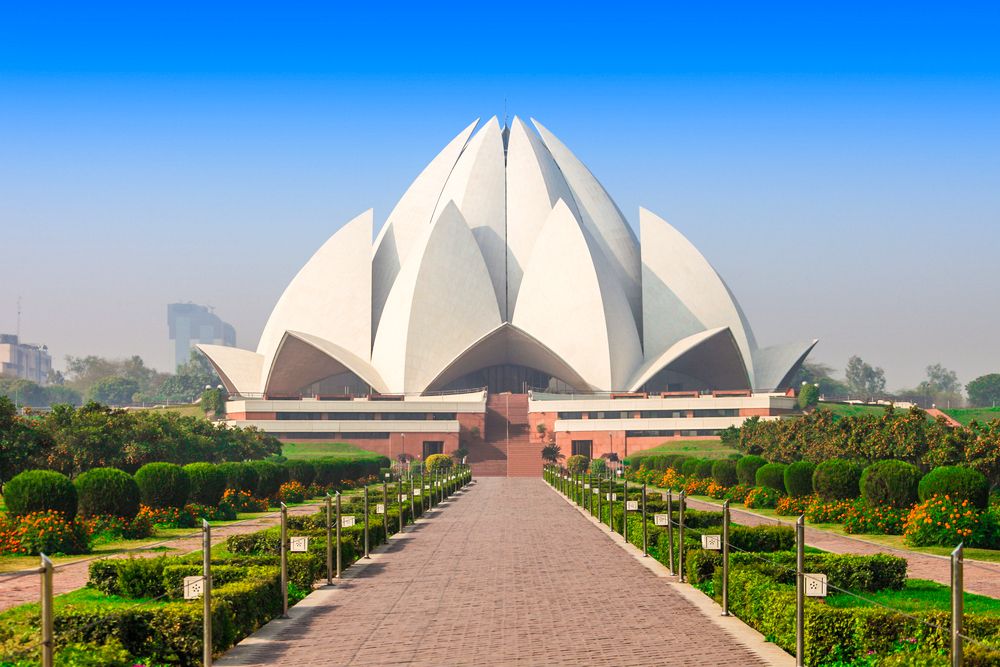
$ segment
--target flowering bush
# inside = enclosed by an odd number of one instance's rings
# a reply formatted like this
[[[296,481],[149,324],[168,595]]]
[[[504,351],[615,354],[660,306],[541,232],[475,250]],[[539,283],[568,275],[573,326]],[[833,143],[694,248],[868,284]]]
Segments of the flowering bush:
[[[326,488],[314,482],[307,487],[306,493],[308,498],[315,498],[323,496],[326,494]]]
[[[683,481],[682,476],[678,474],[676,470],[672,468],[668,468],[663,474],[659,482],[659,485],[666,488],[675,488],[681,485]]]
[[[687,496],[698,495],[707,495],[708,489],[710,485],[714,484],[714,480],[706,479],[690,478],[685,482],[684,487],[685,492]]]
[[[227,489],[224,494],[222,502],[228,504],[238,512],[263,512],[267,510],[267,502],[264,500],[256,499],[247,491],[232,489]]]
[[[220,502],[218,506],[212,506],[196,504],[189,504],[183,509],[197,519],[205,519],[211,521],[224,521],[235,520],[237,517],[237,513],[234,507],[228,503],[224,502]]]
[[[85,525],[93,540],[102,542],[123,539],[142,539],[151,535],[153,526],[149,516],[137,517],[131,519],[107,515],[97,515],[84,520]]]
[[[67,520],[61,512],[53,510],[46,510],[30,513],[20,518],[4,517],[0,523],[0,554],[12,554],[35,555],[43,552],[47,555],[62,554],[76,554],[89,552],[90,534],[83,522]]]
[[[149,521],[152,525],[167,528],[191,528],[197,526],[197,521],[196,516],[185,509],[171,507],[159,508],[155,508],[145,505],[141,505],[137,518],[142,518]]]
[[[290,481],[282,484],[279,489],[277,496],[280,501],[287,503],[300,503],[305,500],[306,492],[306,488],[300,483],[296,481]]]
[[[743,503],[751,489],[752,488],[741,484],[737,484],[728,488],[724,496],[724,499],[728,499],[732,502]]]
[[[747,495],[744,502],[747,507],[753,509],[774,509],[781,496],[778,491],[770,487],[762,487],[752,488]]]
[[[707,485],[706,492],[711,498],[720,500],[726,498],[727,488],[721,484],[713,480]]]
[[[796,516],[804,514],[811,503],[815,502],[815,496],[803,496],[799,497],[787,496],[783,496],[777,502],[775,508],[777,514],[783,516]]]
[[[862,500],[858,500],[853,503],[844,516],[843,523],[845,532],[855,534],[899,535],[903,533],[904,524],[909,510],[893,507],[889,505],[870,506]]]
[[[852,501],[843,500],[839,501],[826,502],[816,499],[806,508],[805,513],[806,520],[811,523],[842,523],[847,513],[852,508]]]
[[[914,546],[955,546],[962,541],[968,546],[994,547],[999,541],[997,515],[992,511],[979,511],[969,499],[958,500],[947,495],[941,496],[937,495],[913,507],[907,516],[903,533],[905,543]]]

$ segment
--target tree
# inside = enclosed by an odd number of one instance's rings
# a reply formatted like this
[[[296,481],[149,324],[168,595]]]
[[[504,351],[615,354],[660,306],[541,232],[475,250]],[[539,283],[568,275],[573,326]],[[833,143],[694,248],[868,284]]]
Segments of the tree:
[[[833,368],[821,362],[805,361],[793,378],[792,386],[799,386],[803,383],[819,385],[819,394],[825,396],[842,396],[849,393],[849,387],[844,382],[833,377]]]
[[[125,378],[136,383],[137,389],[144,397],[155,396],[160,386],[169,376],[146,366],[138,355],[123,359],[109,359],[91,355],[84,357],[66,356],[67,372],[66,384],[84,395],[89,395],[90,389],[100,380],[111,377]]]
[[[547,444],[542,448],[541,452],[543,460],[547,463],[554,464],[558,464],[565,456],[563,455],[559,446],[555,444]]]
[[[206,387],[219,387],[221,381],[206,357],[196,350],[192,348],[189,360],[185,364],[178,365],[176,374],[166,378],[159,388],[157,393],[151,400],[158,401],[181,402],[193,402],[204,392]]]
[[[974,406],[979,407],[991,407],[1000,404],[1000,374],[996,373],[981,376],[969,382],[966,387],[970,403]]]
[[[884,394],[886,384],[884,370],[879,367],[873,367],[862,360],[859,356],[855,355],[850,358],[845,370],[845,374],[848,386],[852,392],[872,397]]]
[[[927,366],[926,369],[927,379],[925,382],[930,391],[936,394],[954,394],[959,392],[961,386],[955,372],[945,368],[940,363]]]
[[[139,390],[139,384],[134,380],[128,378],[112,376],[100,379],[91,386],[87,393],[88,400],[111,405],[130,405],[133,401],[133,397]]]
[[[814,384],[804,383],[800,388],[798,398],[798,404],[801,409],[813,407],[818,404],[820,393],[818,386]]]

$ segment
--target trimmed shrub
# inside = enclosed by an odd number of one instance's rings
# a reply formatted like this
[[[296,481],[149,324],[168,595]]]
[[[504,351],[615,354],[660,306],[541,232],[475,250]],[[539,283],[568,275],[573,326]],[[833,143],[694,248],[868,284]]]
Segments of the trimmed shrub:
[[[736,468],[736,462],[732,460],[718,460],[713,463],[711,471],[713,479],[719,484],[723,486],[728,487],[735,485],[738,480]]]
[[[171,463],[157,462],[144,465],[135,473],[135,479],[140,491],[140,497],[142,504],[155,508],[183,508],[186,503],[190,489],[190,479],[182,467]]]
[[[289,481],[300,483],[304,488],[309,486],[316,480],[316,468],[310,461],[298,460],[287,461],[285,465],[288,471]]]
[[[79,515],[86,518],[104,515],[132,519],[138,514],[140,498],[139,486],[131,475],[115,468],[94,468],[78,476],[74,483],[77,491]]]
[[[756,455],[748,455],[740,458],[737,462],[737,474],[739,483],[745,486],[751,487],[756,484],[756,470],[766,464],[767,462],[764,458]]]
[[[590,460],[587,456],[578,454],[570,456],[566,461],[566,468],[573,474],[582,474],[586,472],[589,466]]]
[[[915,466],[902,460],[884,460],[872,464],[865,468],[860,479],[861,496],[870,507],[891,507],[899,509],[908,508],[917,502],[918,494],[918,486],[921,476],[920,470]]]
[[[782,495],[778,491],[770,487],[764,486],[759,486],[750,490],[744,501],[746,507],[753,509],[774,509]]]
[[[226,481],[226,488],[238,491],[244,491],[251,494],[255,494],[259,481],[259,477],[255,469],[247,463],[243,462],[226,462],[218,465],[219,470],[224,474]]]
[[[807,461],[797,461],[787,466],[785,470],[783,479],[785,491],[790,497],[801,498],[813,494],[812,479],[815,469],[815,465]]]
[[[696,473],[699,478],[706,479],[710,479],[713,477],[712,472],[713,466],[715,462],[713,460],[705,459],[699,463]]]
[[[918,496],[921,501],[925,501],[936,495],[941,496],[948,495],[951,499],[962,500],[967,500],[979,508],[987,508],[989,498],[989,486],[987,478],[980,472],[972,469],[959,466],[942,466],[932,470],[921,479],[918,485]]]
[[[702,460],[698,458],[686,458],[678,472],[688,477],[693,477],[697,476],[697,472]]]
[[[443,471],[449,470],[453,466],[453,461],[451,457],[445,454],[432,454],[425,459],[425,468],[426,472]]]
[[[849,461],[842,459],[829,459],[818,464],[813,475],[813,489],[821,500],[829,502],[840,500],[853,499],[859,496],[859,485],[861,473],[860,467]]]
[[[595,475],[604,475],[607,471],[607,464],[605,459],[600,458],[590,460],[589,469],[590,474]]]
[[[691,457],[684,455],[673,455],[672,460],[669,460],[667,467],[666,465],[666,470],[671,468],[681,474],[685,462]]]
[[[32,470],[20,473],[3,485],[3,494],[7,512],[13,516],[25,516],[35,512],[56,511],[69,520],[76,516],[78,499],[77,490],[69,478],[58,472],[46,470]]]
[[[252,461],[248,463],[256,472],[258,476],[258,482],[255,490],[254,495],[261,498],[270,498],[276,495],[282,483],[285,471],[282,467],[275,463],[268,461]]]
[[[733,547],[749,552],[764,552],[787,551],[793,549],[795,544],[795,533],[793,527],[781,525],[764,525],[754,526],[730,525],[730,543]]]
[[[781,494],[785,494],[784,476],[787,465],[780,463],[769,463],[758,468],[755,474],[755,481],[757,486],[770,488]]]
[[[210,506],[218,506],[226,489],[226,475],[217,465],[202,462],[185,465],[184,470],[188,475],[190,482],[189,502]]]

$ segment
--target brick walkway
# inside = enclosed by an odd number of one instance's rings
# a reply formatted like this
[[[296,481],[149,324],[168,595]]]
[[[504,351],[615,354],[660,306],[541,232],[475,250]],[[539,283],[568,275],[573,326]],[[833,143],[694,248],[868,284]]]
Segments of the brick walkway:
[[[39,602],[40,575],[34,575],[15,577],[0,573],[0,611],[29,602]],[[151,557],[163,555],[181,555],[195,551],[200,551],[202,547],[202,538],[199,533],[197,536],[147,544],[134,552],[105,556],[100,558],[143,557]],[[64,594],[83,587],[87,584],[89,563],[97,558],[86,557],[80,560],[56,566],[53,581],[55,595]],[[230,535],[250,533],[279,523],[279,517],[264,517],[212,528],[212,541],[213,545],[223,541]],[[289,508],[290,515],[315,513],[320,506],[312,504]],[[159,546],[169,547],[169,551],[150,551]],[[191,529],[192,534],[197,529]]]
[[[217,665],[444,665],[763,665],[768,663],[737,642],[712,618],[640,563],[539,479],[480,478],[474,485],[402,535],[365,565],[348,568],[344,582],[317,590],[291,611],[291,618],[276,620],[229,652]]]
[[[807,525],[805,531],[805,544],[834,553],[865,554],[886,553],[906,558],[908,562],[908,576],[913,578],[929,579],[945,585],[950,585],[950,558],[885,546],[859,538],[850,537],[812,528]],[[965,591],[1000,598],[1000,564],[978,561],[973,562],[966,559],[963,579]],[[733,508],[731,512],[732,521],[744,525],[794,525],[794,521],[783,521]],[[689,507],[699,510],[721,510],[721,504],[689,499]]]

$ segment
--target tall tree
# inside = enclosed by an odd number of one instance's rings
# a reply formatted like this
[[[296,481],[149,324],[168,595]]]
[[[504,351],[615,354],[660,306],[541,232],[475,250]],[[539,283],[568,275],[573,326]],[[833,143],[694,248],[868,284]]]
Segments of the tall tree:
[[[929,390],[934,393],[949,394],[954,394],[959,392],[961,386],[956,373],[943,367],[940,363],[927,366],[926,370],[927,378],[925,382]]]
[[[966,385],[966,389],[970,403],[974,406],[979,407],[992,407],[1000,404],[1000,373],[994,373],[981,376],[971,381]]]
[[[872,397],[884,394],[886,384],[884,370],[879,367],[874,367],[862,360],[859,356],[855,355],[849,359],[845,372],[846,380],[851,391],[860,394]]]

